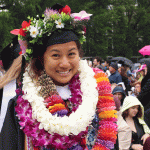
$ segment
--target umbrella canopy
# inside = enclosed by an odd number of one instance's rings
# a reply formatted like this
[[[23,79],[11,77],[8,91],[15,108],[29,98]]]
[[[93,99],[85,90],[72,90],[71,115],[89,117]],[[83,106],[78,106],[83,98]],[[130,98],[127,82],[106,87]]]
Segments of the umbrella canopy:
[[[133,64],[133,62],[129,59],[125,57],[114,57],[110,60],[113,61],[115,61],[122,64],[123,62],[123,64],[131,67]]]
[[[144,64],[146,61],[150,61],[150,58],[143,58],[139,60],[138,63]]]
[[[144,46],[141,50],[140,48],[139,53],[143,55],[143,56],[148,55],[150,55],[150,45],[146,45],[148,46]]]

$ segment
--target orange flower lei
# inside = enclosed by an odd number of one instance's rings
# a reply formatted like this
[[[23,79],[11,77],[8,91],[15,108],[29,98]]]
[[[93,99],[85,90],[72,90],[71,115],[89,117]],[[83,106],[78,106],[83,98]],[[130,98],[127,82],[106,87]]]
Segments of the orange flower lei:
[[[116,116],[117,111],[113,109],[115,109],[115,103],[113,99],[113,95],[111,93],[111,86],[106,74],[102,71],[94,68],[93,70],[95,73],[95,78],[97,83],[97,87],[99,95],[99,100],[97,104],[97,109],[99,121],[99,126],[98,130],[97,139],[94,146],[93,146],[92,150],[107,150],[111,149],[112,145],[115,144],[117,137],[117,127],[116,123],[117,119],[117,114]]]

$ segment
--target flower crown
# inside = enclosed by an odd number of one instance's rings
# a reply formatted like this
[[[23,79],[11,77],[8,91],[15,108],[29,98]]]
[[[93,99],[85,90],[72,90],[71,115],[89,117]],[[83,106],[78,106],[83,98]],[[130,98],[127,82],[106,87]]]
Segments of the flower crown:
[[[92,14],[88,14],[84,11],[80,11],[79,13],[71,13],[71,11],[70,7],[66,5],[65,7],[57,11],[47,7],[41,19],[38,15],[36,19],[35,18],[28,16],[29,22],[25,21],[22,22],[22,28],[18,29],[15,29],[10,32],[13,34],[18,35],[18,40],[22,50],[22,54],[26,54],[26,60],[30,60],[31,57],[32,59],[32,52],[33,54],[32,46],[29,46],[36,43],[38,44],[42,44],[43,38],[51,35],[51,33],[57,30],[61,32],[62,29],[72,30],[77,35],[79,40],[82,45],[84,41],[86,41],[85,35],[86,31],[85,23],[91,18],[89,17],[93,15]]]

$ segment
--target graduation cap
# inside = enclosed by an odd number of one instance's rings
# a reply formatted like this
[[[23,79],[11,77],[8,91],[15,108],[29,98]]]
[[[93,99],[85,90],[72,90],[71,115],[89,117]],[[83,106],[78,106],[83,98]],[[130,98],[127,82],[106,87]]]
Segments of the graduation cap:
[[[3,66],[5,70],[8,70],[12,63],[14,59],[18,57],[19,55],[20,50],[21,52],[20,46],[18,42],[18,36],[15,36],[12,40],[12,42],[10,43],[2,50],[1,55],[1,59],[3,63]]]

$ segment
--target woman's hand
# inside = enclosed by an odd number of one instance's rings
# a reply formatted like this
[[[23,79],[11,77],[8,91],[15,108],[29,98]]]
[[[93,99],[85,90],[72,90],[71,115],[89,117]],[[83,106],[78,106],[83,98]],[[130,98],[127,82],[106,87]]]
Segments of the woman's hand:
[[[143,144],[144,144],[147,138],[150,137],[150,135],[148,134],[144,134],[141,139],[142,141],[143,139]]]
[[[134,150],[143,150],[143,146],[140,144],[133,144],[131,148]]]

